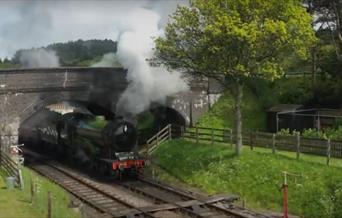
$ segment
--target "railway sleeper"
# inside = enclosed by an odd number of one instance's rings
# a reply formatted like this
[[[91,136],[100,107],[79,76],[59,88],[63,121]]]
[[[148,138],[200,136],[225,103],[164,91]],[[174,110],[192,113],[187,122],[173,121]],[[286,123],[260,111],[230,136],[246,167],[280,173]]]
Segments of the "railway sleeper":
[[[207,203],[215,202],[215,200],[213,199],[208,199],[208,201],[206,202],[202,202],[195,200],[184,201],[172,203],[168,203],[143,207],[140,207],[138,211],[132,210],[134,211],[130,211],[129,210],[130,214],[125,214],[131,216],[139,214],[142,211],[146,213],[153,213],[161,211],[171,211],[181,209],[187,209],[201,217],[216,217],[221,215],[217,213],[212,211],[205,207]],[[216,201],[220,201],[223,199],[221,198],[216,198]],[[119,216],[121,216],[125,215],[122,213],[119,214],[123,214]]]
[[[110,199],[102,199],[104,200],[100,200],[97,202],[103,206],[105,204],[111,204],[109,203],[114,204],[112,203],[116,202]]]

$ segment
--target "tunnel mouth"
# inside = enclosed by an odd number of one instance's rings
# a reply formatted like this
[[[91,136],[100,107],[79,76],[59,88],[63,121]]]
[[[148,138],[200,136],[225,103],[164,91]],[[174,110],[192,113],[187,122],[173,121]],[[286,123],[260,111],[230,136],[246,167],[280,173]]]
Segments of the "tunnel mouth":
[[[157,133],[170,123],[174,129],[179,129],[185,127],[186,123],[185,119],[179,112],[172,108],[163,106],[159,106],[150,109],[141,113],[137,117],[137,126],[139,135],[138,139],[138,143],[141,145],[145,144],[147,140]],[[175,131],[176,133],[172,137],[180,137],[179,131]]]

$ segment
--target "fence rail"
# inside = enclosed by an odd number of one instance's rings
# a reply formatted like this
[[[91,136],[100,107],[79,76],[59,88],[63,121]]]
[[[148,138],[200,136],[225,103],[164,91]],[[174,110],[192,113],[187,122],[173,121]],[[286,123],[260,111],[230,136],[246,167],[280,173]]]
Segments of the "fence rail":
[[[223,143],[233,143],[233,137],[232,130],[230,129],[225,129],[207,128],[201,127],[185,128],[181,126],[178,126],[172,125],[172,135],[180,135],[185,138],[189,139],[193,139],[197,142],[202,141],[208,141],[212,143],[216,142]]]
[[[166,126],[156,134],[153,136],[146,142],[147,146],[147,154],[149,155],[153,153],[158,146],[160,144],[165,141],[169,139],[171,139],[172,133],[172,129],[171,124],[169,124]]]
[[[325,156],[327,157],[327,162],[328,166],[331,157],[342,158],[342,141],[336,140],[312,138],[303,137],[299,135],[294,135],[288,136],[256,131],[242,131],[242,140],[244,145],[248,145],[252,149],[255,147],[260,147],[272,149],[273,154],[277,151],[289,151],[297,153],[297,158],[299,159],[301,153]],[[194,140],[198,143],[200,141],[205,141],[214,144],[214,142],[233,144],[235,141],[235,137],[231,129],[224,129],[210,128],[196,127],[186,128],[172,125],[172,134],[178,134],[185,138]]]
[[[14,177],[17,184],[21,185],[20,179],[21,181],[20,169],[18,163],[17,163],[13,160],[12,159],[8,154],[1,149],[0,150],[0,166],[5,170],[7,174]]]

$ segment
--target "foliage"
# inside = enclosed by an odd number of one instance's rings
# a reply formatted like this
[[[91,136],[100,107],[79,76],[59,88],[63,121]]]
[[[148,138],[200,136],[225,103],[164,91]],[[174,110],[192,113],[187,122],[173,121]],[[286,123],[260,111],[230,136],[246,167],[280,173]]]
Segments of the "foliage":
[[[100,60],[104,54],[113,52],[114,54],[117,50],[117,42],[108,39],[102,40],[80,40],[74,41],[70,41],[66,43],[55,43],[42,48],[44,48],[55,51],[60,59],[61,66],[89,66]],[[24,49],[17,51],[12,59],[12,64],[20,64],[20,59],[21,53],[26,50]]]
[[[0,59],[0,69],[12,68],[16,68],[18,66],[16,65],[9,60],[8,58],[7,58],[2,59],[4,60]]]
[[[234,116],[233,109],[233,98],[230,92],[225,92],[211,108],[211,109],[200,118],[196,125],[203,127],[224,128],[234,128],[233,120]],[[242,118],[243,128],[247,130],[266,130],[266,115],[263,102],[254,94],[250,88],[245,87],[242,106],[242,112],[243,116]]]
[[[291,136],[292,134],[288,128],[286,129],[282,129],[276,133],[278,134],[276,135],[287,136]]]
[[[276,133],[277,135],[282,136],[290,136],[299,134],[301,132],[299,132],[295,130],[291,132],[290,129],[286,128],[287,129],[282,129]]]
[[[309,7],[309,11],[316,12],[317,19],[316,19],[315,23],[320,25],[320,28],[325,29],[332,33],[332,44],[336,47],[337,57],[338,55],[340,60],[342,56],[342,2],[339,0],[307,0]]]
[[[241,103],[243,92],[243,83],[246,78],[263,78],[267,80],[272,80],[283,74],[282,59],[290,53],[294,53],[303,58],[307,57],[308,49],[315,41],[314,32],[310,25],[311,19],[302,6],[300,0],[287,0],[283,1],[273,0],[266,1],[260,0],[213,0],[209,1],[203,0],[195,0],[190,2],[190,7],[178,6],[176,12],[171,16],[171,20],[165,28],[165,36],[156,39],[156,48],[155,57],[151,62],[155,64],[162,64],[170,68],[184,71],[200,77],[205,76],[217,79],[232,92],[234,100],[236,143],[236,153],[240,153],[242,143],[241,136]]]
[[[274,93],[277,97],[280,103],[293,104],[304,104],[309,101],[313,98],[313,92],[311,88],[311,84],[309,82],[306,78],[299,77],[295,77],[291,78],[284,78],[279,80],[275,82],[274,91]]]
[[[312,128],[306,129],[304,129],[302,133],[301,133],[303,137],[312,138],[328,139],[329,138],[335,140],[342,140],[342,126],[338,126],[337,128],[327,128],[323,130],[311,129]],[[292,132],[291,133],[289,129],[282,129],[276,134],[284,136],[289,136],[297,134],[299,132],[294,131]]]
[[[178,68],[195,73],[217,78],[217,75],[231,76],[236,79],[242,77],[262,77],[274,80],[282,71],[282,67],[278,65],[284,54],[293,51],[302,57],[306,57],[308,47],[314,43],[315,39],[313,31],[310,25],[311,18],[300,5],[300,1],[291,0],[285,1],[256,1],[216,0],[210,1],[196,0],[191,2],[191,7],[178,7],[165,29],[165,36],[156,40],[156,61],[172,68]]]
[[[336,129],[329,129],[325,130],[325,134],[328,135],[326,136],[332,139],[342,140],[342,126],[340,126]]]
[[[140,130],[152,129],[153,128],[154,120],[154,116],[149,110],[138,115],[137,120],[137,128]]]
[[[341,184],[342,179],[341,168],[333,167],[328,167],[324,165],[303,160],[295,161],[295,154],[292,159],[281,154],[272,155],[270,151],[264,153],[257,150],[253,151],[246,149],[240,157],[234,156],[234,151],[225,145],[219,145],[197,144],[193,142],[180,139],[170,141],[160,146],[154,155],[160,165],[179,177],[188,184],[195,186],[204,190],[211,194],[225,192],[238,194],[247,201],[248,207],[263,209],[267,211],[272,210],[282,211],[282,193],[280,190],[283,180],[281,172],[285,170],[302,176],[296,180],[289,178],[289,206],[290,212],[304,217],[316,218],[327,217],[340,217],[341,205]]]
[[[338,59],[335,48],[333,45],[329,44],[325,45],[321,45],[318,51],[317,50],[318,61],[317,66],[321,71],[322,73],[326,73],[335,78],[341,79],[342,77],[341,71],[342,67],[342,60]]]
[[[305,129],[302,134],[304,138],[305,137],[310,138],[314,138],[327,139],[327,135],[321,131],[318,131],[315,129],[308,128],[310,129]]]

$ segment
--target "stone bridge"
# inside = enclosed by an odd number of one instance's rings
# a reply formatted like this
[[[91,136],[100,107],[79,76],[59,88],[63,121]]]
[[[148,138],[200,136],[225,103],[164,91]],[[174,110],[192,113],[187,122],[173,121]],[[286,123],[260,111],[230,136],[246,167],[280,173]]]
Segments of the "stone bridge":
[[[78,68],[16,69],[4,70],[0,70],[0,102],[1,122],[6,126],[12,128],[12,132],[16,132],[17,127],[36,112],[49,105],[64,101],[75,101],[84,102],[106,108],[113,111],[120,96],[127,86],[126,75],[126,71],[121,68]],[[180,119],[180,123],[187,125],[191,125],[195,123],[200,116],[209,109],[211,104],[216,101],[221,90],[217,84],[209,80],[190,80],[189,84],[190,88],[189,91],[178,93],[172,96],[168,96],[166,104],[158,107],[164,108],[164,112],[169,114],[170,119]],[[1,132],[4,134],[4,128]]]

